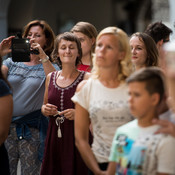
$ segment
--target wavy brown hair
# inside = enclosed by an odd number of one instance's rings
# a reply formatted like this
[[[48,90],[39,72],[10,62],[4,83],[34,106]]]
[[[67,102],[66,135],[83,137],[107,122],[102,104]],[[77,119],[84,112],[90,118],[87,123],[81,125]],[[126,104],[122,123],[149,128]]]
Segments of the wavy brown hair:
[[[159,56],[158,50],[156,44],[152,38],[152,37],[145,33],[139,32],[135,33],[131,36],[131,38],[135,36],[136,37],[138,37],[141,42],[145,45],[147,56],[145,64],[146,67],[154,66],[158,66],[158,62]]]
[[[50,56],[52,52],[54,47],[54,43],[55,35],[52,29],[46,21],[42,20],[34,20],[30,22],[24,27],[23,36],[24,38],[27,37],[28,34],[30,29],[32,28],[30,27],[36,26],[40,26],[43,30],[43,32],[46,38],[46,44],[44,48],[43,49],[48,56],[50,57]]]

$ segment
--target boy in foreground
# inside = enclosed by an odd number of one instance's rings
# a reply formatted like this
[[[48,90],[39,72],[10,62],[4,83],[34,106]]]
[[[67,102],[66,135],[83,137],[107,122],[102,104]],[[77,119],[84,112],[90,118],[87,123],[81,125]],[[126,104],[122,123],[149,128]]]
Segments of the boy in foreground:
[[[163,77],[161,70],[157,68],[150,67],[139,70],[132,74],[127,80],[129,92],[129,102],[130,110],[132,114],[136,119],[118,128],[115,135],[112,146],[111,150],[110,159],[109,157],[110,162],[107,173],[109,175],[143,175],[164,175],[175,174],[175,152],[174,150],[175,140],[172,136],[163,134],[153,134],[158,130],[160,126],[152,124],[152,120],[158,118],[157,110],[165,92]]]

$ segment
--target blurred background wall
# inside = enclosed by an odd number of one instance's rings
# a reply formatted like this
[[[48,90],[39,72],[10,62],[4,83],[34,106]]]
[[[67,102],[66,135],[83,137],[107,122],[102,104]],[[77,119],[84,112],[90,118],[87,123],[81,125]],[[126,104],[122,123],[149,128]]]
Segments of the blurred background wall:
[[[105,27],[114,25],[119,27],[126,31],[129,35],[137,31],[143,32],[146,27],[149,23],[156,21],[161,21],[174,30],[175,13],[173,7],[175,8],[175,0],[63,0],[65,1],[57,0],[0,0],[0,41],[7,36],[14,34],[23,30],[24,25],[25,25],[30,21],[36,19],[42,19],[47,21],[50,25],[54,31],[56,35],[62,32],[67,31],[78,21],[86,21],[91,23],[95,25],[98,31],[99,31]]]

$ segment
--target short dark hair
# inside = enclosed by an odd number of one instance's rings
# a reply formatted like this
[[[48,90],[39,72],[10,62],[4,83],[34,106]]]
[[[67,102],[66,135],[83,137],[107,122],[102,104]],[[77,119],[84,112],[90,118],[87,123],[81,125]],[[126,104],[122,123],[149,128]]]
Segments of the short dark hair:
[[[146,85],[145,88],[148,92],[149,94],[158,93],[160,97],[159,102],[162,100],[165,92],[164,81],[164,75],[161,69],[156,67],[149,67],[147,68],[143,68],[139,70],[134,72],[131,76],[127,78],[126,83],[127,81],[127,84],[134,82],[145,82]]]
[[[60,67],[61,69],[62,67],[62,63],[59,57],[58,56],[58,48],[61,41],[62,40],[71,41],[76,43],[79,55],[76,60],[75,65],[76,66],[80,64],[81,63],[82,55],[82,51],[81,44],[78,38],[79,37],[77,37],[71,32],[65,32],[63,33],[58,35],[55,40],[55,44],[52,54],[52,58],[55,60],[57,60]]]
[[[164,39],[162,40],[166,40],[166,39],[173,31],[168,27],[160,21],[159,22],[155,22],[148,25],[145,31],[145,33],[146,33],[152,37],[156,43],[161,40]]]

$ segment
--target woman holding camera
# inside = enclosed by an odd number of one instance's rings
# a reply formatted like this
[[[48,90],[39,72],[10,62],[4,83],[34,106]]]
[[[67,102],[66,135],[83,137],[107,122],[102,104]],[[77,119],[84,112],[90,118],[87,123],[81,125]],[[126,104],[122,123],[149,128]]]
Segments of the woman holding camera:
[[[10,128],[10,132],[5,144],[9,156],[10,170],[10,174],[16,174],[18,161],[20,158],[21,166],[21,174],[39,174],[44,147],[44,142],[48,124],[48,120],[41,113],[41,107],[42,105],[45,87],[45,79],[48,73],[49,73],[59,68],[57,66],[53,66],[52,61],[49,57],[53,49],[55,36],[51,28],[45,21],[39,20],[35,20],[30,22],[26,25],[24,29],[23,38],[30,38],[31,50],[37,50],[40,52],[37,54],[30,54],[30,62],[22,62],[23,57],[20,62],[14,62],[9,58],[3,62],[2,70],[4,74],[7,78],[11,85],[13,93],[14,108],[13,113],[12,122]]]

